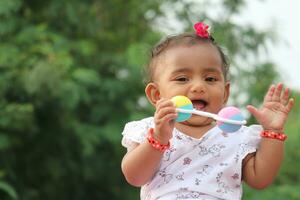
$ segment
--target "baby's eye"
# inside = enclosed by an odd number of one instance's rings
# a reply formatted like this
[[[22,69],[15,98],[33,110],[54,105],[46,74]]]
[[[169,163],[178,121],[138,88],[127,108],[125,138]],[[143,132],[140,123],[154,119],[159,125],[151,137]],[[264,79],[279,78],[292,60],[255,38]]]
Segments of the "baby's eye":
[[[206,76],[205,81],[212,82],[218,81],[217,80],[217,78],[213,77],[207,77]]]
[[[178,77],[177,76],[176,81],[182,82],[185,82],[189,80],[187,77]]]

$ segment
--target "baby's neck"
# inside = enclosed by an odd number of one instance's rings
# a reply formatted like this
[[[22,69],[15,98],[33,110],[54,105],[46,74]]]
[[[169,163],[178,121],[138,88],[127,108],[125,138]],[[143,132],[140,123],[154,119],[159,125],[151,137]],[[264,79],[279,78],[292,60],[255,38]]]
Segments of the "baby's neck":
[[[213,122],[212,123],[206,124],[205,125],[193,126],[187,124],[181,123],[176,123],[175,126],[176,129],[189,136],[194,138],[199,139],[209,130],[215,126],[217,125]]]

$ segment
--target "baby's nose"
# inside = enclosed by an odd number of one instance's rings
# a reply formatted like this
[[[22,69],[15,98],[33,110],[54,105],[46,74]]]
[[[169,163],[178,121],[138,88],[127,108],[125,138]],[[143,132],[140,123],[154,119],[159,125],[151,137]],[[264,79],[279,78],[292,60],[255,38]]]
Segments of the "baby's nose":
[[[194,80],[192,84],[193,84],[192,87],[192,92],[197,93],[201,93],[205,92],[205,83],[204,85],[203,81],[199,80]]]

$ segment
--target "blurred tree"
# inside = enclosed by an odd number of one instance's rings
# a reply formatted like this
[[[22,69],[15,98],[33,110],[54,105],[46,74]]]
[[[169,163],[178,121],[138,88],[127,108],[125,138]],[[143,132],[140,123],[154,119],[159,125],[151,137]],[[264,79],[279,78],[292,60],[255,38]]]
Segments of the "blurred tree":
[[[120,170],[120,163],[125,150],[120,144],[122,129],[126,121],[137,119],[151,114],[152,110],[144,98],[144,86],[140,75],[141,67],[146,64],[149,49],[162,35],[162,23],[165,30],[175,30],[169,15],[173,13],[176,18],[176,24],[182,26],[183,30],[190,30],[192,23],[203,19],[212,25],[214,36],[218,42],[224,46],[232,62],[232,81],[244,87],[233,87],[233,101],[243,105],[250,102],[258,105],[269,84],[277,74],[272,63],[259,58],[262,49],[266,48],[266,43],[272,35],[268,30],[258,31],[250,25],[243,26],[233,22],[246,3],[242,0],[224,0],[217,4],[207,1],[154,0],[141,2],[137,0],[123,1],[119,0],[109,1],[88,0],[84,1],[50,0],[46,1],[28,0],[0,0],[0,6],[0,137],[0,199],[19,199],[26,200],[45,199],[75,199],[138,199],[138,190],[126,184]],[[220,12],[212,13],[208,12],[217,7]],[[294,170],[288,177],[293,177]],[[278,179],[285,183],[286,179]],[[293,183],[293,179],[287,179]]]
[[[107,198],[114,199],[131,198],[127,187],[120,171],[120,161],[124,151],[120,146],[120,131],[125,121],[129,118],[132,111],[137,109],[135,102],[144,89],[137,68],[140,64],[138,60],[130,61],[126,56],[135,53],[146,42],[152,42],[158,38],[150,28],[152,18],[146,18],[145,13],[150,10],[156,15],[160,14],[158,1],[145,2],[141,5],[138,1],[70,1],[51,0],[44,2],[32,0],[0,0],[0,68],[1,72],[0,79],[1,108],[0,115],[0,151],[1,155],[0,168],[0,199],[103,199]]]

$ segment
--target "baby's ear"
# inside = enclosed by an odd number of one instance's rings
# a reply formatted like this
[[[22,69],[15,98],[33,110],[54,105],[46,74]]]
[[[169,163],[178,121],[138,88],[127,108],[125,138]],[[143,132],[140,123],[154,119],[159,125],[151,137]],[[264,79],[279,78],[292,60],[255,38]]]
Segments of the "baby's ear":
[[[157,102],[160,98],[160,93],[158,87],[155,83],[151,82],[152,83],[148,83],[145,89],[145,93],[150,103],[155,106]]]
[[[227,102],[230,94],[230,82],[229,81],[225,83],[224,100],[223,103],[225,106]]]

